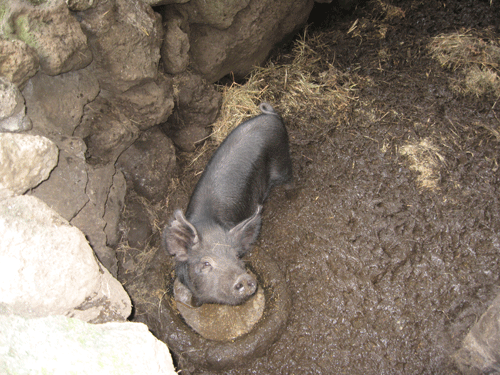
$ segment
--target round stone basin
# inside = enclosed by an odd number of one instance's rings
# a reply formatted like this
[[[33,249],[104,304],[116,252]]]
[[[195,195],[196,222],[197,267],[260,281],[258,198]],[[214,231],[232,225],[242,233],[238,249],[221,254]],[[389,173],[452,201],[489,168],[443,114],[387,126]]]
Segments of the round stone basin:
[[[193,307],[190,303],[192,294],[189,289],[176,278],[174,285],[174,297],[176,302],[176,306],[186,323],[193,329],[202,336],[208,339],[220,341],[229,341],[249,332],[262,316],[264,311],[265,303],[265,298],[263,289],[259,286],[258,290],[251,298],[241,305],[235,306],[215,304],[204,304],[198,307]]]
[[[189,295],[183,295],[187,289],[180,282],[181,290],[176,291],[179,301],[175,300],[174,296],[162,300],[160,307],[162,333],[159,338],[166,343],[178,361],[185,364],[216,371],[229,370],[264,355],[268,348],[279,338],[285,327],[291,307],[291,300],[284,275],[274,261],[254,253],[246,262],[250,270],[256,275],[259,282],[259,291],[245,303],[239,306],[230,306],[207,304],[194,308],[187,303],[190,299]],[[231,320],[226,316],[232,316]],[[175,290],[174,284],[171,289]]]

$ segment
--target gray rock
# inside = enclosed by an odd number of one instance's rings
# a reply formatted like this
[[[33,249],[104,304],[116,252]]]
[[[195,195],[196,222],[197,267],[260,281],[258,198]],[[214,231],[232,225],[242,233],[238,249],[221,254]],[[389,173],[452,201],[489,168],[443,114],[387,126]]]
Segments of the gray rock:
[[[136,126],[141,130],[146,130],[154,126],[166,121],[171,114],[174,106],[172,84],[171,79],[159,74],[157,81],[147,81],[131,88],[123,93],[119,94],[103,91],[102,96],[107,99]]]
[[[112,274],[116,276],[116,253],[108,246],[115,246],[119,240],[118,223],[123,206],[124,198],[126,191],[126,182],[121,172],[116,172],[112,164],[98,168],[87,165],[84,156],[86,148],[85,144],[81,138],[63,136],[56,140],[60,150],[59,164],[52,172],[49,179],[43,182],[29,193],[43,201],[64,218],[84,232],[101,262]]]
[[[314,3],[314,0],[288,1],[260,0],[251,0],[248,6],[237,13],[230,27],[222,30],[207,24],[190,24],[190,55],[191,67],[210,83],[214,82],[232,72],[236,78],[242,78],[250,72],[253,67],[262,64],[268,56],[273,46],[292,33],[305,23]],[[210,8],[211,4],[207,2],[205,6]],[[180,8],[188,4],[176,6]]]
[[[209,132],[208,126],[214,122],[216,118],[221,104],[222,98],[221,94],[215,90],[213,86],[208,84],[198,75],[189,73],[185,73],[174,76],[174,85],[180,87],[177,104],[177,108],[173,115],[163,127],[168,135],[178,147],[185,151],[193,151],[198,143],[202,141],[208,136]]]
[[[94,68],[101,87],[106,90],[113,92],[124,92],[132,87],[157,78],[160,55],[160,48],[163,36],[163,30],[161,26],[161,16],[153,11],[151,7],[138,0],[116,0],[112,1],[100,1],[96,7],[78,14],[83,30],[87,34],[90,47],[94,54]]]
[[[125,230],[124,237],[126,238],[128,247],[141,250],[145,249],[148,244],[151,240],[153,235],[153,230],[151,221],[146,208],[139,199],[128,199],[124,216],[124,226]],[[130,271],[134,272],[135,268],[137,265],[133,258],[126,261],[123,265],[126,271]]]
[[[176,375],[167,346],[152,335],[148,330],[147,326],[141,323],[117,322],[96,325],[65,317],[57,316],[35,319],[25,319],[21,317],[0,315],[0,372],[4,374],[79,374],[106,375],[110,374],[133,375],[141,374],[150,375],[157,374]]]
[[[487,374],[500,373],[500,295],[498,295],[487,310],[473,327],[463,341],[462,348],[454,354],[454,358],[460,369],[463,374]]]
[[[77,227],[84,233],[101,263],[116,277],[117,271],[117,265],[116,254],[114,250],[108,246],[108,239],[105,230],[107,223],[104,219],[106,211],[106,205],[113,182],[113,176],[116,174],[114,164],[109,164],[104,166],[88,167],[88,183],[86,187],[86,194],[89,198],[89,202],[85,205],[71,221],[71,224]],[[124,196],[125,192],[116,193],[121,197]],[[115,207],[121,212],[121,206]],[[115,215],[119,215],[118,211]]]
[[[15,39],[11,40],[0,39],[0,76],[5,77],[21,89],[23,89],[25,84],[31,77],[35,75],[39,68],[39,58],[36,50],[20,40]]]
[[[114,247],[118,244],[120,237],[118,227],[124,205],[126,190],[126,181],[122,172],[118,171],[113,175],[112,184],[109,191],[105,206],[104,214],[103,218],[106,223],[104,230],[106,237],[108,246]]]
[[[81,123],[74,131],[74,135],[82,138],[86,141],[87,147],[87,162],[92,165],[97,165],[102,166],[114,163],[120,154],[132,144],[137,138],[139,134],[139,129],[113,104],[101,96],[98,96],[95,100],[84,108],[84,112]]]
[[[0,76],[0,132],[20,132],[32,129],[31,120],[26,115],[25,100],[18,88],[6,78]]]
[[[185,71],[189,63],[189,54],[188,54],[190,47],[188,34],[181,29],[183,21],[180,17],[174,15],[169,19],[166,20],[165,25],[165,37],[161,49],[161,55],[165,72],[171,74],[177,74]]]
[[[65,219],[69,221],[73,219],[78,212],[86,205],[89,199],[86,193],[86,187],[88,182],[87,173],[87,168],[84,155],[86,147],[84,143],[80,138],[72,137],[64,137],[57,142],[60,149],[59,160],[58,164],[52,172],[49,179],[43,182],[29,193],[43,201]]]
[[[55,314],[78,318],[87,321],[102,322],[119,319],[125,319],[130,315],[131,309],[130,299],[119,282],[110,275],[108,271],[97,262],[93,252],[83,234],[36,197],[28,196],[18,196],[0,201],[0,259],[0,311],[8,314],[12,313],[27,317],[39,317]]]
[[[28,190],[35,187],[42,181],[48,178],[51,171],[57,165],[58,159],[58,150],[55,144],[45,137],[11,133],[0,133],[0,190],[7,189],[16,194],[22,194]]]
[[[214,0],[208,3],[204,0],[192,0],[182,5],[182,10],[187,13],[191,24],[204,24],[219,29],[225,29],[231,26],[237,13],[249,5],[250,0]]]
[[[39,133],[51,137],[55,134],[59,139],[59,135],[72,136],[75,128],[80,123],[83,113],[83,109],[85,105],[95,99],[99,92],[99,86],[97,80],[89,69],[83,69],[81,70],[67,73],[52,77],[42,73],[41,72],[30,80],[23,91],[28,109],[28,115],[31,119],[35,130]]]
[[[46,1],[43,6],[32,6],[24,2],[22,8],[12,13],[10,23],[14,25],[13,34],[18,38],[35,49],[39,55],[41,68],[44,73],[50,75],[56,75],[70,71],[85,68],[92,60],[92,54],[87,45],[87,38],[83,33],[79,24],[71,14],[64,0]]]
[[[153,202],[158,202],[166,196],[171,179],[176,175],[176,164],[175,149],[171,140],[157,127],[155,127],[143,133],[139,139],[120,156],[117,162],[117,167],[121,169],[135,192]]]
[[[184,126],[176,126],[172,128],[168,128],[167,132],[169,136],[174,142],[177,147],[183,151],[188,152],[193,152],[196,148],[196,146],[202,144],[204,140],[208,139],[210,132],[209,128],[204,127],[200,127],[196,125],[192,126]]]

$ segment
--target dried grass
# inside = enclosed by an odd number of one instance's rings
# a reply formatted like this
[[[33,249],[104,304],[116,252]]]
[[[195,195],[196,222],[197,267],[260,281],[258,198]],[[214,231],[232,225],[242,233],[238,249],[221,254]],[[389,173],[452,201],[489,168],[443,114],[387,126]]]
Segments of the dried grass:
[[[466,70],[465,83],[463,87],[463,92],[466,94],[473,94],[477,96],[482,96],[492,92],[496,96],[500,96],[500,81],[497,73],[487,67],[482,69],[476,66],[473,66]]]
[[[444,67],[453,70],[459,70],[463,72],[464,79],[456,82],[450,86],[453,90],[463,94],[472,94],[478,96],[489,94],[500,96],[500,80],[497,78],[500,71],[500,49],[498,41],[491,39],[487,41],[469,32],[460,33],[442,34],[433,38],[429,45],[429,49],[432,56]]]
[[[487,42],[480,38],[471,34],[470,32],[460,33],[442,34],[433,38],[429,46],[432,56],[438,60],[442,66],[455,70],[462,67],[467,67],[473,65],[484,67],[488,67],[498,71],[500,62],[500,49],[494,41]]]
[[[228,87],[219,87],[223,95],[223,100],[220,114],[218,119],[213,125],[212,139],[218,146],[233,128],[242,122],[260,113],[257,105],[264,101],[271,103],[276,110],[285,118],[293,118],[293,122],[301,122],[301,125],[307,127],[310,118],[314,117],[318,113],[332,118],[333,123],[354,98],[354,85],[348,77],[337,70],[332,64],[324,60],[320,51],[327,47],[328,33],[319,33],[312,36],[307,35],[307,29],[301,38],[296,41],[289,59],[290,63],[282,64],[270,62],[264,67],[258,67],[251,73],[246,83],[242,85],[235,83]]]
[[[410,165],[409,169],[418,172],[417,182],[421,188],[430,189],[437,189],[441,176],[440,171],[441,165],[445,164],[445,158],[441,155],[438,147],[432,143],[432,140],[428,138],[424,138],[418,142],[409,142],[398,150],[401,156],[406,156],[409,160]]]

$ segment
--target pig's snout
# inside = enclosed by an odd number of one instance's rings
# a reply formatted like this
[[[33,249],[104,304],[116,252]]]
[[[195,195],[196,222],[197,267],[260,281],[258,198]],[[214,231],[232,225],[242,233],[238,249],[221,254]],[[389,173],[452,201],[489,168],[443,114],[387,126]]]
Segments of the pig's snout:
[[[234,284],[233,288],[235,295],[239,297],[244,299],[249,297],[253,295],[257,288],[257,281],[251,274],[246,273],[239,276]]]

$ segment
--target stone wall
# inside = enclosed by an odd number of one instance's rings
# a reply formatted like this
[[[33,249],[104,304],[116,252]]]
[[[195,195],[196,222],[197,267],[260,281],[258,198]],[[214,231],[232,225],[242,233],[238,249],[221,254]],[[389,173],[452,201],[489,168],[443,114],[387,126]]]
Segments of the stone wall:
[[[211,123],[217,118],[222,96],[212,84],[228,74],[241,79],[256,65],[263,64],[273,47],[304,24],[313,5],[313,0],[288,1],[260,0],[189,0],[13,0],[0,4],[0,233],[0,323],[18,327],[32,326],[32,321],[54,315],[96,323],[126,320],[132,311],[130,298],[116,279],[117,263],[115,248],[120,238],[118,225],[128,188],[152,203],[166,199],[167,186],[177,173],[176,150],[193,151],[197,142],[207,137]],[[18,350],[9,344],[2,327],[0,338],[2,353]],[[12,358],[1,357],[0,372],[12,365]],[[44,325],[60,323],[39,321],[42,334]],[[20,332],[9,331],[10,337],[22,337]]]

